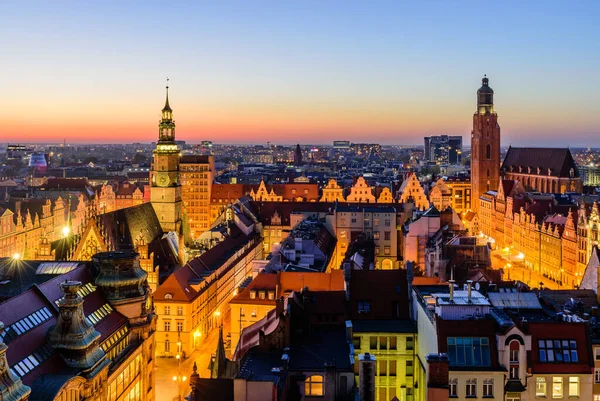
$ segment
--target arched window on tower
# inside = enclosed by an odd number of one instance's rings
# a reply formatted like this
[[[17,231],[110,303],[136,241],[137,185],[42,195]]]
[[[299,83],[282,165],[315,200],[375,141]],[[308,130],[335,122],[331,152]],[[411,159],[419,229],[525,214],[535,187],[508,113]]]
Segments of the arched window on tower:
[[[486,159],[491,159],[491,146],[492,145],[488,144],[486,146]]]

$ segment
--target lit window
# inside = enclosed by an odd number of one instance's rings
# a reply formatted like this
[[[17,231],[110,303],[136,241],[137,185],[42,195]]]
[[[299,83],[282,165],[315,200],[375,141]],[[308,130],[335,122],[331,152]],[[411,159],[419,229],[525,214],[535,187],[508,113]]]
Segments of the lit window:
[[[165,306],[164,309],[164,315],[170,315],[170,306]]]
[[[177,314],[178,316],[182,316],[183,314],[183,308],[182,306],[178,306],[177,309]]]
[[[308,377],[305,382],[305,396],[324,396],[323,380],[323,376],[319,375],[314,375]]]
[[[562,377],[553,377],[552,392],[552,398],[563,398],[563,381]]]
[[[595,383],[600,383],[600,369],[595,369]]]
[[[579,377],[576,377],[573,376],[569,377],[569,397],[579,397]]]
[[[165,321],[164,324],[164,331],[170,331],[170,321]]]

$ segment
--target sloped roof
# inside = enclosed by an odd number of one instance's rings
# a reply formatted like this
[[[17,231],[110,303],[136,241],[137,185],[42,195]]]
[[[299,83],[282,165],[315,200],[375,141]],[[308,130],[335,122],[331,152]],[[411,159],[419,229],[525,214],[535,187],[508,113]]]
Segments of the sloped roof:
[[[510,147],[505,158],[501,169],[506,172],[510,172],[511,165],[515,173],[519,173],[519,167],[523,167],[523,173],[527,173],[529,167],[533,174],[537,174],[537,168],[541,169],[540,175],[548,176],[548,169],[550,169],[550,176],[555,177],[570,177],[570,169],[574,169],[574,176],[579,178],[579,173],[575,162],[568,148],[522,148]]]
[[[143,203],[143,204],[126,208],[103,214],[97,215],[98,225],[105,230],[111,244],[114,244],[114,250],[122,250],[135,248],[135,242],[142,234],[146,243],[150,243],[155,240],[160,238],[163,233],[157,216],[151,203]]]

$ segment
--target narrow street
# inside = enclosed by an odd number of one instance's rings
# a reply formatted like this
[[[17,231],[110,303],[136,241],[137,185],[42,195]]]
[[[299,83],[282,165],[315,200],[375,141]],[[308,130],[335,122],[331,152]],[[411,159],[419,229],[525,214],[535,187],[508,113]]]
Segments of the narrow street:
[[[196,362],[198,374],[203,378],[211,377],[208,368],[211,356],[215,351],[217,347],[219,329],[217,328],[210,332],[207,339],[189,357],[182,361],[179,366],[177,358],[157,358],[155,371],[156,401],[168,401],[183,400],[183,396],[189,393],[189,378],[193,371],[193,364]],[[230,323],[229,316],[225,316],[223,323],[223,334],[225,338],[230,330]],[[185,377],[187,379],[179,385],[173,377]],[[178,386],[181,397],[182,398],[178,398]]]

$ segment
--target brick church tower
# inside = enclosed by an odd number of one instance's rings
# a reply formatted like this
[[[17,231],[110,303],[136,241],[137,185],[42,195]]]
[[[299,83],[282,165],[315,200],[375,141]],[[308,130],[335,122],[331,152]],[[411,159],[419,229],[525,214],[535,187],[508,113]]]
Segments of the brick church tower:
[[[477,212],[479,205],[479,197],[488,190],[497,190],[499,185],[500,175],[500,129],[497,119],[498,118],[493,105],[493,90],[488,86],[489,79],[484,76],[481,87],[477,92],[477,110],[473,117],[473,128],[471,136],[471,181],[472,185],[471,198],[472,209]]]

